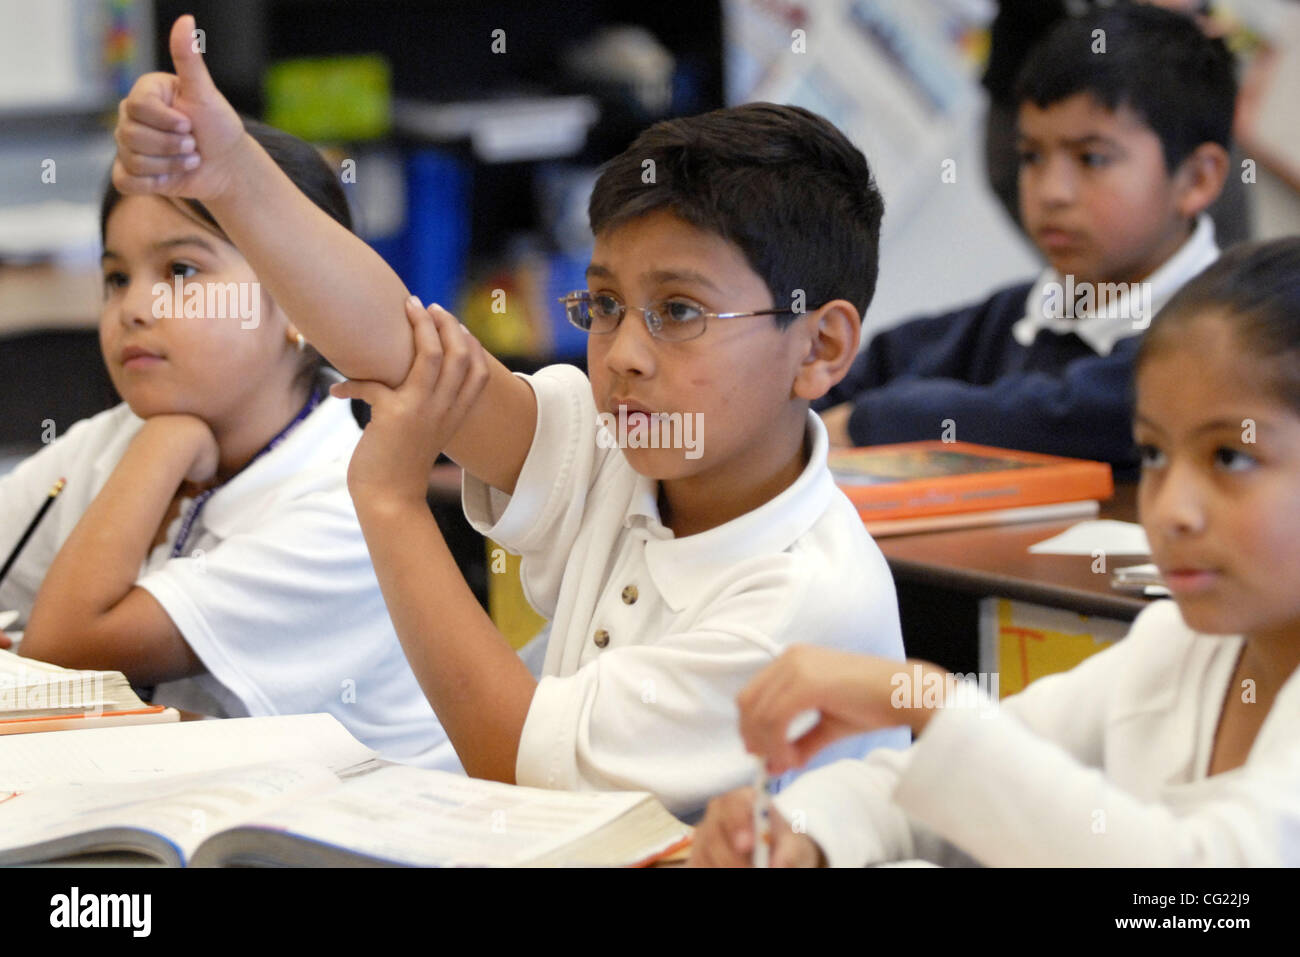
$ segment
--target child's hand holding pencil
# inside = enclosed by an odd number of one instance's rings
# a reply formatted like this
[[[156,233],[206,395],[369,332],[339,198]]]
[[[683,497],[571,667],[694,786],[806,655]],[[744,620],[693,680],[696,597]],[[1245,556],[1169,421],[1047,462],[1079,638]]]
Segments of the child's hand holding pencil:
[[[743,788],[725,794],[711,801],[706,814],[693,835],[689,867],[750,867],[754,862],[759,836],[755,827],[756,791],[752,788]],[[768,848],[764,865],[774,867],[812,867],[825,866],[825,860],[818,845],[806,834],[796,833],[788,822],[771,806],[768,810]]]

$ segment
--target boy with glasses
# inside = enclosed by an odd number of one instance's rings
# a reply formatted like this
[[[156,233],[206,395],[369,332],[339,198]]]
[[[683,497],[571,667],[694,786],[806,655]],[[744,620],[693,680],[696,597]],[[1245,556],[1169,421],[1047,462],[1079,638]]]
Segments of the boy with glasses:
[[[370,402],[373,415],[349,467],[349,485],[394,625],[416,675],[469,774],[542,787],[650,790],[683,818],[699,813],[709,798],[753,778],[738,731],[735,696],[752,677],[794,641],[902,659],[895,591],[886,564],[826,467],[827,433],[808,405],[843,377],[858,350],[861,316],[874,293],[882,203],[863,155],[825,120],[799,108],[754,104],[655,125],[603,170],[589,205],[595,244],[586,290],[566,298],[570,318],[589,332],[589,379],[573,366],[551,366],[531,376],[511,375],[446,310],[421,308],[379,256],[315,211],[246,137],[187,40],[194,24],[182,17],[172,29],[172,54],[179,75],[146,75],[123,104],[114,179],[120,190],[201,197],[299,327],[351,381],[334,392]],[[464,509],[476,528],[521,555],[524,593],[552,623],[541,681],[534,679],[463,583],[423,499],[430,465],[443,450],[465,468]],[[891,728],[855,746],[906,745],[906,732]],[[667,442],[633,441],[667,420]],[[687,422],[704,426],[689,444]],[[626,441],[608,441],[611,421]]]

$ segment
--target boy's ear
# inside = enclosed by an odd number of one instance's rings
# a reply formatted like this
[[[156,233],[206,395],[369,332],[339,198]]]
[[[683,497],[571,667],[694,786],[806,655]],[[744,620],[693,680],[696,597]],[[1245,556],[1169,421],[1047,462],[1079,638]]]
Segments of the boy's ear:
[[[1176,174],[1178,194],[1177,199],[1180,214],[1187,219],[1193,218],[1211,205],[1220,194],[1226,182],[1230,163],[1229,153],[1220,144],[1207,142],[1199,145],[1182,161]]]
[[[829,302],[805,317],[800,324],[805,333],[801,338],[801,348],[806,347],[792,386],[791,397],[812,401],[824,395],[845,376],[857,355],[861,336],[861,319],[857,309],[852,303],[842,299]]]

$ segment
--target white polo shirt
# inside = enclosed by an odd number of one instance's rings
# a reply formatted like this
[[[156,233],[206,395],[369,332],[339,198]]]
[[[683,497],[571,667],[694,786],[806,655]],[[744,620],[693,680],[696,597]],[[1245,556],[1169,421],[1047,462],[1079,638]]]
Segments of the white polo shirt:
[[[155,596],[207,670],[205,674],[157,686],[153,701],[221,716],[330,712],[358,739],[395,761],[459,770],[456,756],[410,669],[390,621],[346,486],[346,468],[360,434],[347,401],[328,397],[273,450],[258,459],[211,495],[194,522],[182,557],[169,557],[190,502],[185,500],[163,543],[151,552],[139,570],[137,584]],[[125,403],[81,422],[0,480],[0,554],[7,555],[59,476],[69,481],[0,588],[0,608],[18,609],[25,623],[45,573],[61,546],[109,477],[143,423]]]
[[[1040,275],[1026,298],[1025,316],[1012,327],[1012,335],[1020,345],[1029,348],[1044,327],[1058,334],[1075,333],[1100,356],[1109,356],[1120,339],[1139,335],[1148,327],[1155,314],[1188,282],[1218,259],[1219,251],[1215,238],[1213,221],[1207,213],[1200,213],[1191,236],[1167,260],[1140,283],[1131,285],[1146,289],[1150,302],[1143,304],[1130,302],[1130,284],[1120,283],[1118,296],[1103,303],[1095,301],[1101,293],[1094,289],[1094,308],[1091,312],[1080,307],[1067,316],[1066,308],[1072,306],[1060,292],[1076,286],[1049,266]]]
[[[895,591],[887,564],[846,496],[835,486],[826,465],[827,437],[819,417],[808,414],[813,448],[808,466],[793,484],[761,507],[712,530],[679,539],[659,521],[656,482],[633,471],[620,449],[598,447],[596,407],[587,378],[575,367],[558,365],[524,377],[537,395],[538,427],[512,497],[466,474],[463,487],[465,514],[478,530],[521,556],[524,593],[537,612],[553,620],[541,678],[523,728],[515,772],[519,784],[564,789],[642,789],[652,791],[675,813],[688,817],[699,812],[710,798],[752,780],[754,765],[739,737],[736,695],[756,674],[792,643],[809,643],[900,659],[902,646]],[[859,753],[875,745],[906,746],[907,731],[894,729],[848,743],[847,749]]]

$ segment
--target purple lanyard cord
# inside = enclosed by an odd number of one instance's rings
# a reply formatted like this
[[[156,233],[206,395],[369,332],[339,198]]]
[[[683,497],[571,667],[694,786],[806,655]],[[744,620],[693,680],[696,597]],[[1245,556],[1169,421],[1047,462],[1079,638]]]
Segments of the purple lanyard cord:
[[[308,401],[289,424],[275,436],[242,467],[239,474],[279,445],[297,425],[301,423],[320,403],[323,395],[314,388]],[[176,541],[171,551],[170,558],[176,558],[181,556],[197,516],[211,496],[226,483],[222,483],[200,493],[195,499],[183,522]]]

